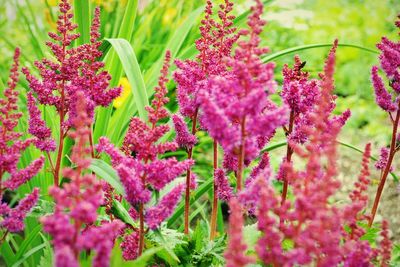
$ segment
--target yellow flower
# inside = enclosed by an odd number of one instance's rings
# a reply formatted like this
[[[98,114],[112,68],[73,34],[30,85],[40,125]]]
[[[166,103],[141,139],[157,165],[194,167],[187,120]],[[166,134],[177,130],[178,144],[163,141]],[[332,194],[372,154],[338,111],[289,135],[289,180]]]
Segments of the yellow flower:
[[[170,24],[170,23],[175,17],[177,13],[177,10],[174,8],[169,7],[165,12],[163,17],[162,19],[162,23],[163,25],[167,25]]]
[[[125,77],[124,77],[120,79],[119,85],[122,86],[122,92],[120,96],[113,101],[113,105],[116,109],[117,108],[121,107],[131,93],[131,86],[127,78]]]

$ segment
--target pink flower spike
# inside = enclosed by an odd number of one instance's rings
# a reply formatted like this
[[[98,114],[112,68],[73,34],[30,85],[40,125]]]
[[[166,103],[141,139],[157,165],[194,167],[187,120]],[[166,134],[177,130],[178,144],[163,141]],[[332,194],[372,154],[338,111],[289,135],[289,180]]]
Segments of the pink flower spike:
[[[24,220],[28,212],[32,210],[32,209],[36,204],[39,198],[39,189],[35,188],[31,194],[30,194],[20,201],[18,205],[8,213],[6,217],[0,224],[0,225],[6,229],[11,232],[18,232],[23,230],[24,228]]]
[[[227,177],[226,177],[223,169],[216,169],[214,173],[214,183],[217,189],[218,198],[221,200],[225,201],[229,201],[233,195],[233,191],[230,185]]]
[[[246,255],[247,245],[243,241],[243,228],[244,222],[242,210],[241,206],[236,198],[232,198],[229,203],[230,211],[229,221],[228,236],[228,241],[227,248],[224,254],[226,261],[226,267],[242,267],[246,266],[251,263],[255,262],[254,259]]]
[[[29,127],[28,132],[37,138],[35,142],[36,147],[41,150],[47,152],[53,151],[56,149],[56,145],[55,140],[51,138],[51,130],[46,125],[44,120],[42,120],[40,111],[37,106],[36,100],[30,91],[27,98],[27,103],[29,114]]]
[[[381,77],[379,76],[378,71],[378,67],[374,66],[373,65],[371,73],[373,85],[375,90],[375,95],[377,104],[384,110],[389,112],[393,112],[396,111],[397,107],[395,105],[392,100],[392,96],[389,94],[384,85]]]
[[[150,229],[155,229],[160,226],[161,223],[170,216],[171,216],[176,206],[180,200],[185,187],[182,183],[174,188],[160,200],[160,202],[156,206],[148,208],[145,215],[145,220]]]
[[[176,141],[179,146],[188,149],[192,148],[197,142],[197,137],[192,134],[189,131],[185,122],[181,116],[177,115],[173,115],[172,118],[175,127],[176,133]]]

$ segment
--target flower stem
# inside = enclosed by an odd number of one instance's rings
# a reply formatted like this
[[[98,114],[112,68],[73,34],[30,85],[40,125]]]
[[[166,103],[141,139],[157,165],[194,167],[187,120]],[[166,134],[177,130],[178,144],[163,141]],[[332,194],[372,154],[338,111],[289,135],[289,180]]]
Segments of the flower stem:
[[[239,149],[238,161],[237,180],[237,190],[238,192],[242,190],[242,183],[243,171],[245,152],[245,127],[246,117],[243,117],[242,121],[241,122],[241,143]]]
[[[284,204],[287,197],[288,185],[288,181],[287,177],[285,173],[283,173],[283,188],[282,192],[281,205],[283,205]],[[286,133],[286,136],[288,136],[292,133],[294,124],[294,113],[292,110],[290,113],[289,127]],[[286,162],[289,163],[291,162],[291,158],[293,153],[293,150],[288,141],[287,147],[286,158]]]
[[[217,192],[218,190],[217,186],[215,182],[215,178],[214,176],[214,181],[213,186],[214,184],[213,197],[213,202],[211,218],[210,240],[213,240],[215,237],[217,232],[216,230],[218,206],[218,196]],[[213,163],[214,173],[215,175],[215,171],[218,167],[218,145],[216,141],[214,139],[214,152]]]
[[[144,213],[144,208],[142,203],[140,203],[139,206],[139,218],[140,222],[139,231],[139,248],[138,255],[140,256],[142,253],[144,249]]]
[[[60,172],[62,156],[63,152],[64,140],[65,136],[64,136],[62,124],[64,120],[63,110],[62,112],[61,110],[60,119],[60,135],[58,148],[56,164],[54,171],[54,182],[55,186],[59,187],[59,172]]]
[[[368,226],[371,227],[375,218],[379,203],[387,177],[390,171],[393,159],[396,152],[396,143],[398,128],[398,126],[400,118],[400,102],[398,108],[397,113],[395,119],[393,123],[393,128],[391,142],[389,156],[383,173],[375,196],[374,202],[369,221]]]
[[[191,171],[190,167],[187,171],[186,178],[186,183],[185,202],[184,223],[184,232],[187,236],[189,233],[189,219],[190,199],[190,187],[191,175]],[[196,109],[192,119],[192,134],[195,135],[196,131],[196,126],[198,113],[198,109]],[[192,159],[193,153],[193,148],[189,148],[188,151],[188,159]]]

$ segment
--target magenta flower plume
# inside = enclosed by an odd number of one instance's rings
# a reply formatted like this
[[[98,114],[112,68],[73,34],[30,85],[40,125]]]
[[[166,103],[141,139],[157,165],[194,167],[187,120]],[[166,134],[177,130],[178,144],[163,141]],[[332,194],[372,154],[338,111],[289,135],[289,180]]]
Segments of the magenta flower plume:
[[[103,223],[98,227],[93,226],[88,229],[84,231],[79,241],[82,242],[78,245],[83,249],[93,250],[97,253],[93,260],[93,266],[100,267],[106,267],[110,266],[110,260],[111,252],[114,246],[114,242],[118,235],[120,231],[124,226],[122,222],[118,220],[113,220],[115,221]]]
[[[176,141],[179,146],[185,148],[185,149],[189,149],[193,147],[197,142],[197,140],[196,136],[190,133],[185,122],[181,116],[177,115],[173,115],[172,118],[174,125],[176,133]]]
[[[24,219],[29,211],[34,207],[39,197],[39,190],[35,188],[33,192],[20,201],[18,205],[12,209],[5,203],[1,203],[3,196],[4,190],[16,190],[20,185],[24,184],[34,177],[42,168],[44,164],[44,157],[40,157],[34,160],[23,168],[19,168],[22,153],[35,141],[32,139],[21,140],[23,133],[15,131],[22,114],[18,109],[17,104],[19,93],[16,89],[17,84],[19,80],[19,63],[20,51],[18,47],[15,51],[7,88],[3,91],[4,97],[0,99],[0,125],[1,130],[0,139],[0,167],[1,171],[0,176],[0,229],[4,229],[10,232],[18,232],[24,230]]]
[[[376,169],[380,170],[384,170],[384,169],[386,166],[388,160],[389,154],[389,149],[385,147],[382,147],[380,151],[380,155],[378,160],[375,164]],[[391,166],[390,169],[390,171],[393,171],[393,166]]]
[[[221,200],[225,201],[229,201],[233,195],[233,191],[229,183],[229,181],[227,177],[226,177],[223,169],[216,169],[214,173],[214,183],[217,189],[218,198]]]
[[[260,40],[259,36],[265,23],[260,17],[263,9],[262,3],[257,1],[248,20],[249,30],[241,30],[241,35],[246,36],[247,40],[240,40],[233,56],[224,59],[230,71],[225,75],[216,75],[210,78],[208,85],[209,90],[204,90],[198,95],[201,107],[201,115],[200,122],[214,140],[220,144],[224,150],[225,156],[225,168],[237,170],[242,168],[243,163],[248,164],[259,155],[260,151],[275,132],[276,128],[285,124],[287,120],[287,109],[278,107],[268,99],[268,95],[274,92],[277,83],[273,80],[274,63],[262,63],[260,56],[269,50],[259,46]]]
[[[263,175],[259,175],[238,195],[240,203],[246,207],[253,208],[258,221],[257,225],[261,235],[256,246],[256,251],[259,261],[264,265],[283,266],[311,265],[326,266],[365,266],[377,259],[378,252],[365,240],[360,239],[365,232],[357,223],[367,218],[361,214],[367,203],[366,189],[369,183],[369,171],[370,145],[367,145],[363,158],[361,174],[350,197],[353,202],[341,208],[333,205],[330,200],[340,187],[340,183],[336,180],[337,170],[336,166],[337,150],[337,144],[336,139],[342,126],[341,122],[332,115],[334,95],[332,95],[334,86],[333,79],[336,45],[336,41],[325,63],[324,72],[320,76],[322,80],[318,82],[321,93],[309,115],[310,123],[302,126],[307,137],[304,147],[294,143],[293,151],[306,162],[304,169],[296,170],[293,164],[286,163],[284,167],[286,177],[292,186],[293,198],[281,203],[282,198],[279,192],[275,192],[274,187],[270,185]],[[290,240],[292,244],[290,248],[283,247],[285,240]],[[228,262],[231,255],[225,255]],[[350,228],[349,232],[345,230],[345,226]]]
[[[50,187],[49,194],[54,198],[56,205],[54,214],[46,216],[41,219],[44,227],[44,230],[52,236],[55,250],[56,262],[56,266],[78,266],[78,259],[80,251],[91,249],[95,250],[97,253],[93,260],[93,264],[97,266],[108,266],[110,252],[113,247],[114,240],[123,224],[115,219],[112,223],[92,227],[84,232],[82,226],[95,224],[98,216],[97,211],[103,203],[103,196],[102,185],[92,173],[83,173],[89,166],[91,162],[90,155],[91,151],[88,147],[90,131],[91,119],[87,113],[87,105],[85,95],[81,92],[77,92],[76,107],[78,112],[72,122],[75,131],[70,133],[70,137],[75,140],[75,144],[72,150],[71,160],[76,168],[68,167],[64,168],[63,173],[64,177],[69,178],[70,182],[64,184],[62,188],[56,186]]]
[[[124,236],[124,240],[122,241],[120,246],[122,250],[122,255],[124,259],[128,261],[136,259],[138,257],[139,243],[139,234],[137,231],[133,231],[133,232]]]
[[[121,88],[108,89],[111,78],[108,72],[101,70],[104,66],[103,62],[97,60],[103,53],[98,49],[102,42],[98,41],[100,37],[99,29],[100,25],[100,9],[96,7],[90,33],[90,43],[82,45],[76,48],[71,48],[72,42],[79,38],[79,34],[73,33],[78,26],[72,22],[73,15],[71,10],[71,6],[68,0],[62,0],[60,4],[60,15],[57,22],[57,33],[49,33],[49,37],[53,40],[46,43],[55,57],[56,61],[45,59],[35,62],[35,66],[39,71],[40,75],[40,79],[33,76],[27,68],[22,69],[25,75],[33,92],[35,93],[40,104],[48,105],[56,107],[60,117],[61,122],[64,127],[70,127],[72,123],[73,117],[77,115],[75,105],[76,93],[83,90],[87,99],[87,111],[90,117],[94,115],[93,111],[96,106],[107,106],[121,93]]]
[[[230,209],[229,225],[228,234],[228,241],[227,248],[224,254],[226,261],[226,267],[241,267],[254,262],[254,259],[246,255],[247,245],[243,241],[243,226],[244,222],[242,210],[241,206],[236,198],[232,198],[229,203]]]
[[[390,90],[387,89],[383,82],[383,80],[378,73],[378,67],[376,66],[372,67],[372,81],[375,91],[375,98],[377,103],[382,109],[388,113],[392,126],[392,131],[390,147],[388,152],[381,150],[381,158],[378,163],[378,167],[382,169],[380,180],[375,196],[374,202],[372,207],[370,219],[368,225],[372,226],[378,209],[381,197],[387,178],[392,167],[392,163],[398,150],[397,147],[397,140],[399,136],[399,132],[398,127],[400,119],[400,103],[399,99],[400,89],[400,41],[391,41],[386,37],[382,37],[381,42],[376,46],[381,52],[379,58],[381,70],[383,71],[389,83]],[[400,29],[400,25],[398,21],[394,24]]]
[[[30,117],[29,120],[29,127],[28,132],[32,135],[36,137],[35,144],[37,148],[45,152],[55,151],[56,145],[55,140],[51,138],[51,130],[46,125],[44,121],[41,117],[41,113],[37,106],[36,100],[33,96],[29,91],[27,99],[27,104]]]
[[[68,132],[73,125],[73,121],[79,114],[76,100],[78,92],[83,92],[86,102],[86,111],[89,117],[93,119],[94,111],[97,106],[107,106],[121,93],[121,88],[108,89],[111,77],[107,71],[103,70],[104,63],[98,60],[102,53],[99,49],[101,44],[99,31],[100,27],[100,9],[96,7],[90,31],[90,42],[73,48],[73,42],[77,40],[80,35],[74,31],[78,26],[73,23],[73,11],[69,0],[61,0],[59,6],[59,14],[57,24],[57,33],[48,33],[51,40],[46,43],[54,56],[50,59],[43,59],[34,63],[39,73],[39,77],[34,76],[27,67],[22,70],[26,77],[32,92],[29,109],[31,114],[30,125],[30,130],[37,134],[36,145],[47,152],[55,149],[51,137],[42,138],[49,135],[45,125],[40,119],[41,115],[39,109],[32,107],[37,100],[41,105],[53,106],[57,111],[60,125],[56,161],[52,169],[55,184],[59,186],[60,172],[64,141]],[[94,153],[91,144],[92,157]],[[40,125],[34,125],[37,121]]]
[[[125,198],[132,205],[131,210],[135,216],[134,221],[138,216],[140,226],[138,233],[138,247],[137,256],[142,254],[144,248],[145,220],[150,229],[156,229],[165,219],[171,215],[181,196],[181,194],[185,187],[181,186],[174,189],[165,196],[160,202],[153,207],[149,208],[144,205],[150,201],[152,189],[159,191],[187,170],[194,164],[193,160],[178,161],[175,157],[167,158],[161,158],[160,156],[169,151],[175,151],[178,147],[177,142],[160,142],[160,139],[170,130],[169,126],[160,120],[170,117],[165,105],[169,100],[166,96],[168,92],[166,86],[170,57],[170,52],[168,51],[165,58],[158,85],[155,89],[154,99],[151,106],[146,107],[149,116],[148,123],[136,117],[132,118],[120,151],[105,138],[100,138],[97,148],[98,151],[107,153],[111,158],[112,165],[117,171],[125,190]],[[128,245],[128,241],[123,241],[124,246],[129,254],[125,257],[131,259],[137,254],[131,251],[136,245]],[[137,239],[128,235],[128,239]]]
[[[380,266],[385,267],[389,266],[393,244],[392,243],[389,236],[389,225],[388,223],[385,219],[382,223],[382,228],[381,235],[382,239],[380,243],[380,253],[381,257],[380,262]]]
[[[39,189],[35,188],[32,193],[27,196],[19,202],[19,204],[14,208],[10,210],[4,219],[0,224],[0,226],[5,228],[6,229],[10,232],[18,232],[23,230],[24,228],[24,217],[25,219],[27,213],[35,206],[38,200],[39,196]]]
[[[239,35],[235,33],[236,29],[233,25],[233,21],[235,17],[230,14],[233,9],[233,1],[225,0],[223,4],[219,5],[220,10],[218,12],[219,22],[213,18],[213,6],[212,1],[208,1],[205,10],[205,17],[201,22],[200,31],[201,37],[196,42],[196,47],[199,52],[195,60],[175,61],[178,69],[174,74],[174,79],[177,84],[177,97],[181,114],[194,120],[197,120],[197,113],[200,104],[197,99],[198,93],[205,87],[207,79],[211,75],[226,73],[226,66],[224,61],[224,57],[230,56],[233,44],[237,41]]]
[[[150,229],[155,229],[160,226],[161,223],[170,216],[171,216],[176,206],[180,200],[183,192],[185,188],[182,183],[174,188],[167,194],[162,198],[156,206],[148,208],[145,215],[145,220]]]

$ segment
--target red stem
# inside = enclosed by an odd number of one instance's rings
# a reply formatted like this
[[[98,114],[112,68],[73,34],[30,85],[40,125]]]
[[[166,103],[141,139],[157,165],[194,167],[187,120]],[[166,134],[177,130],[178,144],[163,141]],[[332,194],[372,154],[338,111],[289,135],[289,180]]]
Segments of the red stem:
[[[288,180],[286,175],[284,172],[283,177],[283,188],[282,192],[281,205],[283,205],[284,204],[287,197],[288,185]],[[294,113],[292,110],[290,113],[289,127],[286,133],[286,136],[288,136],[292,133],[294,124]],[[289,142],[288,141],[287,147],[286,158],[286,162],[291,162],[291,158],[293,153],[293,150],[289,144]]]
[[[61,164],[62,154],[63,154],[64,138],[65,138],[62,127],[62,124],[64,120],[64,116],[63,111],[61,111],[60,116],[60,134],[58,150],[57,155],[56,165],[54,171],[54,182],[55,186],[59,187],[59,176]]]
[[[191,173],[191,169],[187,169],[186,179],[186,183],[185,202],[184,223],[184,232],[187,236],[189,233],[189,219],[190,199],[190,185]],[[193,136],[196,132],[196,126],[198,113],[198,109],[196,109],[192,119],[192,132]],[[189,148],[191,149],[188,149],[188,159],[192,159],[193,153],[193,148]]]
[[[374,201],[374,202],[369,221],[369,227],[371,227],[375,218],[379,203],[388,174],[389,174],[393,159],[396,152],[396,143],[398,127],[399,122],[400,118],[400,102],[398,108],[397,112],[396,117],[393,123],[393,128],[391,142],[389,156],[382,176],[378,187]]]
[[[139,236],[139,250],[138,252],[139,256],[143,254],[142,253],[144,249],[144,208],[142,203],[140,204],[139,205],[139,217],[140,221]]]
[[[214,179],[214,183],[213,198],[213,202],[211,218],[210,241],[214,239],[217,233],[216,228],[217,223],[218,201],[218,197],[217,193],[218,189],[216,184],[215,183],[215,176]],[[215,171],[218,167],[218,145],[216,141],[214,139],[214,153],[213,162],[214,174],[215,172]]]
[[[238,163],[238,169],[236,174],[237,176],[237,190],[238,192],[242,190],[242,183],[243,171],[245,152],[245,124],[246,118],[245,116],[242,120],[241,125],[241,143],[239,148]]]

